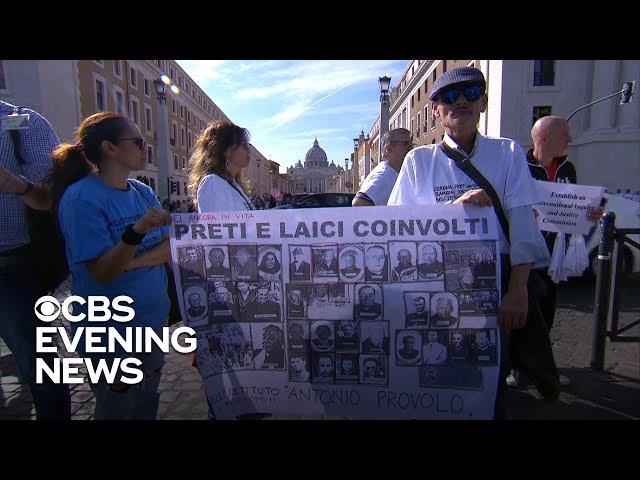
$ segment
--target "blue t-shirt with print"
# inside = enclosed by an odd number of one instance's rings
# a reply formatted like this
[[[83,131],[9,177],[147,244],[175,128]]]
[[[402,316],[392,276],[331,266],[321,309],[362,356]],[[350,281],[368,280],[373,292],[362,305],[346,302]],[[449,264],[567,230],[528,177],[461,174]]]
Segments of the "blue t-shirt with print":
[[[66,243],[66,251],[72,276],[71,287],[72,294],[84,297],[101,295],[112,299],[120,295],[128,295],[135,302],[130,305],[135,311],[135,318],[125,324],[113,321],[89,324],[85,321],[72,323],[72,327],[85,326],[98,326],[117,327],[119,331],[124,327],[152,327],[157,330],[164,325],[169,313],[170,301],[167,295],[167,276],[163,265],[123,272],[104,285],[99,283],[88,271],[86,261],[100,257],[120,242],[122,234],[128,224],[136,223],[151,206],[162,208],[153,191],[146,185],[134,179],[128,179],[128,189],[124,191],[110,187],[95,175],[91,174],[70,186],[61,198],[58,215],[60,224]],[[169,231],[169,226],[153,230],[146,234],[137,251],[137,256],[155,247]],[[87,305],[74,304],[74,314],[87,313]]]

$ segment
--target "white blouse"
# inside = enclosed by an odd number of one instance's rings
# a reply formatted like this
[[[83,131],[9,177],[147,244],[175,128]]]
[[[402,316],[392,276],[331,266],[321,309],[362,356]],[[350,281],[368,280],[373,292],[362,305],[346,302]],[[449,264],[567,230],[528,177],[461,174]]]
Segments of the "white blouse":
[[[255,209],[252,203],[235,179],[231,182],[217,174],[213,173],[205,176],[201,179],[198,189],[197,195],[198,213],[209,212],[242,211]]]

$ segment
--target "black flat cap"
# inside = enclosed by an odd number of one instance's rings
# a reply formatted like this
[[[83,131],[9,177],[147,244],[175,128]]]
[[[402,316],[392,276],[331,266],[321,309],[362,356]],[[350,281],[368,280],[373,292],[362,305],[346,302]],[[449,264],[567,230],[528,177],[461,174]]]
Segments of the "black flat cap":
[[[486,88],[486,82],[483,74],[479,69],[472,67],[459,67],[447,71],[440,76],[433,85],[433,89],[429,99],[431,101],[435,100],[440,92],[447,87],[455,84],[472,82],[475,83],[482,83]]]

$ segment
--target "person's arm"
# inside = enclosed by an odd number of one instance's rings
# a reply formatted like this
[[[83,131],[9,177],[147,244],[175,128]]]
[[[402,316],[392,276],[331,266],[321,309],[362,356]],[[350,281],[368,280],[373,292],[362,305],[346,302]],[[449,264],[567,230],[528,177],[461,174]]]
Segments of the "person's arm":
[[[107,252],[98,258],[85,262],[89,272],[99,283],[106,284],[123,272],[136,253],[138,245],[130,245],[120,240],[116,245]],[[134,224],[133,229],[137,234],[145,234],[154,229],[171,224],[171,217],[169,213],[158,208],[152,207],[147,210],[143,216]]]
[[[164,236],[162,242],[143,254],[130,260],[126,267],[127,272],[128,271],[136,269],[156,266],[171,262],[170,242],[168,236]]]
[[[15,175],[4,167],[0,166],[0,193],[8,193],[16,195],[26,204],[30,207],[36,210],[47,210],[51,208],[51,199],[50,190],[44,186],[42,182],[31,182],[32,187],[28,192],[23,194],[29,187],[29,183]]]
[[[527,284],[531,268],[531,264],[520,264],[511,266],[511,274],[507,291],[503,298],[498,317],[499,325],[507,331],[514,329],[519,329],[525,325],[528,312],[528,295]]]
[[[374,204],[369,198],[364,195],[360,194],[360,192],[357,193],[352,202],[352,206],[355,207],[363,207],[374,206]]]

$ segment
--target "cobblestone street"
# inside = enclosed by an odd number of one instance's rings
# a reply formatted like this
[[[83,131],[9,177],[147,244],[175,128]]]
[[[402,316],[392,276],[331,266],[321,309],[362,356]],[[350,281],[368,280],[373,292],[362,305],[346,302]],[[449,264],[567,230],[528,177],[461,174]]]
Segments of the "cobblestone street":
[[[640,345],[636,343],[607,343],[605,373],[597,373],[588,368],[591,352],[591,339],[593,324],[593,282],[575,281],[561,286],[556,322],[552,331],[552,341],[557,363],[563,373],[572,379],[572,385],[564,389],[558,402],[552,405],[547,405],[536,399],[534,390],[525,388],[508,392],[509,418],[516,419],[640,419]],[[159,419],[208,419],[206,399],[200,375],[191,365],[191,356],[173,352],[167,356],[160,387]],[[19,383],[13,357],[4,344],[0,341],[0,419],[24,419],[35,418],[30,392]],[[91,419],[94,409],[93,395],[87,383],[71,386],[72,414],[75,420]],[[640,279],[627,280],[623,293],[621,311],[621,324],[637,318],[640,311],[640,298],[636,295],[640,288]],[[629,335],[640,335],[640,328],[628,331]],[[274,419],[282,419],[286,417],[270,417]]]

